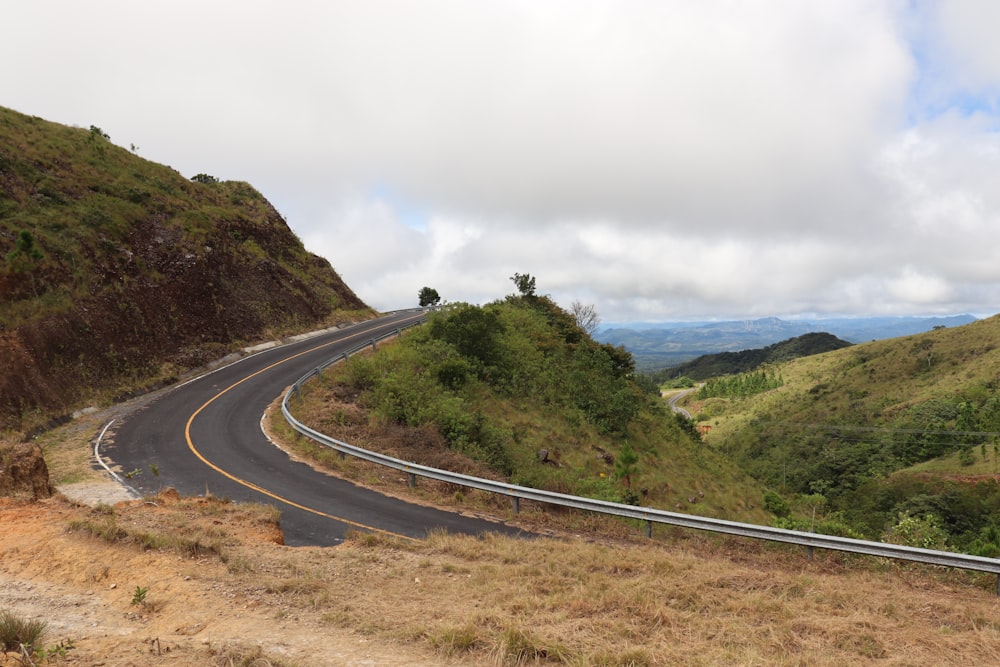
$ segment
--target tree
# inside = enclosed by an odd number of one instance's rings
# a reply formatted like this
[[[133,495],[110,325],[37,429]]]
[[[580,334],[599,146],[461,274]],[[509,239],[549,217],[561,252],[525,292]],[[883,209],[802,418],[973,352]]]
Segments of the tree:
[[[627,440],[622,447],[615,462],[615,474],[618,479],[622,481],[627,489],[631,488],[632,477],[637,471],[637,465],[640,459]]]
[[[192,177],[191,178],[192,181],[208,185],[211,185],[219,183],[219,180],[215,177],[211,175],[203,173],[199,173]]]
[[[439,305],[441,298],[436,289],[427,286],[423,286],[418,293],[419,304],[421,307],[434,306]]]
[[[429,328],[431,336],[451,344],[462,355],[468,359],[480,361],[483,368],[495,365],[500,361],[502,354],[502,344],[499,336],[504,330],[504,326],[496,312],[472,305],[456,306],[447,312],[447,317],[436,317],[432,319]]]
[[[92,142],[98,139],[110,140],[109,134],[105,133],[99,126],[91,125],[89,129],[89,133],[88,141]]]
[[[525,297],[531,297],[535,296],[536,284],[535,278],[529,274],[525,274],[515,273],[510,279],[513,281],[520,294]]]
[[[574,300],[571,306],[570,311],[579,326],[589,335],[593,335],[600,322],[600,317],[597,312],[595,306],[591,304],[584,304],[578,300]]]

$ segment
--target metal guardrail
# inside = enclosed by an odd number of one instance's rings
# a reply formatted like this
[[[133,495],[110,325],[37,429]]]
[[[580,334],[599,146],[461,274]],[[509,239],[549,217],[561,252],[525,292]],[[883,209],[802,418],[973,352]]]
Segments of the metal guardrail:
[[[418,476],[511,497],[515,513],[519,511],[521,499],[645,521],[647,537],[651,535],[653,523],[669,525],[803,546],[811,550],[818,548],[997,574],[997,594],[1000,595],[1000,559],[798,531],[679,513],[563,494],[454,473],[413,463],[360,448],[318,432],[295,419],[288,406],[293,395],[299,396],[302,383],[321,374],[322,370],[339,361],[368,348],[376,351],[378,342],[401,334],[402,329],[397,329],[353,348],[333,358],[300,378],[286,393],[282,401],[282,412],[286,420],[297,432],[336,451],[407,473],[411,487]]]

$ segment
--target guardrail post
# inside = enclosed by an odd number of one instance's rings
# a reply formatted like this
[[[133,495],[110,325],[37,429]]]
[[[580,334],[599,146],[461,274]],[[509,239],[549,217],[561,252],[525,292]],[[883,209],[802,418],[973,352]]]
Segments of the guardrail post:
[[[648,519],[646,521],[645,533],[647,538],[651,538],[652,536],[652,521]]]
[[[808,559],[811,561],[814,557],[814,547],[810,544],[807,548]]]
[[[316,375],[322,382],[323,377],[322,372],[322,368],[318,366],[315,370]]]
[[[371,342],[372,351],[374,352],[377,351],[377,343],[375,339],[372,339]]]
[[[417,483],[416,480],[416,476],[414,473],[410,472],[409,474],[408,472],[408,484],[409,488],[415,488]]]
[[[517,496],[512,496],[512,500],[513,510],[514,514],[518,514],[520,510],[520,498]]]
[[[997,585],[997,596],[1000,597],[1000,574],[998,574]]]

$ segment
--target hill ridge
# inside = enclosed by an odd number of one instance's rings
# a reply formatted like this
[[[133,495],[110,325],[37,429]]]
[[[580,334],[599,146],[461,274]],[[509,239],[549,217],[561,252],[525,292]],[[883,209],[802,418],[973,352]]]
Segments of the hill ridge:
[[[96,396],[166,378],[228,352],[236,343],[256,340],[272,332],[291,331],[351,317],[367,317],[371,311],[341,279],[326,260],[308,252],[275,208],[250,184],[199,174],[192,180],[113,144],[100,128],[72,128],[0,107],[0,430],[25,430]]]

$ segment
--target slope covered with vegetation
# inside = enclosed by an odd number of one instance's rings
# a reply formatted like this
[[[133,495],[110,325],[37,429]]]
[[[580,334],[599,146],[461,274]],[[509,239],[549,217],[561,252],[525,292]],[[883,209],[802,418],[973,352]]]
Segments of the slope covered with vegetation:
[[[809,333],[760,348],[703,355],[691,361],[650,374],[657,383],[683,377],[701,381],[718,376],[748,372],[767,364],[776,364],[800,357],[818,354],[850,346],[850,343],[827,333]]]
[[[234,343],[257,339],[266,333],[314,325],[335,318],[339,312],[368,310],[325,261],[307,252],[279,214],[261,194],[244,182],[223,182],[202,173],[191,179],[113,144],[100,128],[72,128],[0,108],[0,431],[27,429],[104,391],[114,391],[166,377],[228,351]]]
[[[307,396],[307,405],[295,408],[296,415],[317,429],[349,442],[381,449],[396,441],[390,453],[406,460],[502,479],[516,484],[593,497],[726,517],[765,518],[759,509],[762,491],[720,455],[705,448],[691,422],[668,411],[654,386],[637,384],[632,358],[624,349],[594,342],[572,317],[548,298],[531,295],[513,296],[481,307],[462,303],[431,315],[428,323],[368,357],[356,357],[324,373],[324,390]],[[365,427],[407,428],[409,435],[369,437],[357,425]]]
[[[946,547],[986,555],[1000,555],[1000,467],[997,462],[1000,425],[1000,318],[995,317],[960,327],[860,345],[783,364],[777,368],[783,381],[780,387],[741,398],[709,398],[696,405],[700,419],[712,429],[707,439],[712,448],[730,457],[772,489],[767,505],[783,523],[923,546]]]

